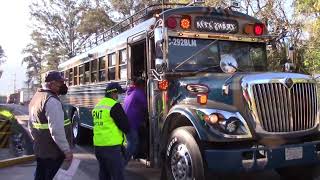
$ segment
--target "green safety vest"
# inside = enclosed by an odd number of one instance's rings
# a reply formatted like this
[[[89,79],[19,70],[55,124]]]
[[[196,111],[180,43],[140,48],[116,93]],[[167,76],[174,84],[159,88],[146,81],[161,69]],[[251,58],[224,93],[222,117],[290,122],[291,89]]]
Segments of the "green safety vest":
[[[110,115],[110,111],[113,106],[118,102],[110,98],[103,98],[95,107],[92,111],[93,121],[93,140],[94,146],[112,146],[119,145],[123,144],[124,139],[122,131],[118,128],[113,119]]]

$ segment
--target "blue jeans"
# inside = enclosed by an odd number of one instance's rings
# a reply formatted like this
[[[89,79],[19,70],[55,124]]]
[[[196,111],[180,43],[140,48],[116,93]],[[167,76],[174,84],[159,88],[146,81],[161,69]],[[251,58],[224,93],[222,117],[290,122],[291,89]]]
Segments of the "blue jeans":
[[[35,180],[52,180],[55,175],[62,164],[64,160],[64,157],[59,157],[61,158],[54,159],[50,159],[36,158],[37,163],[35,175]]]
[[[138,132],[137,130],[131,129],[127,136],[127,150],[126,148],[127,152],[127,154],[126,161],[127,159],[126,165],[127,163],[131,158],[131,157],[136,155],[139,143],[139,139]]]
[[[95,154],[99,163],[99,180],[124,180],[124,160],[122,152],[121,147],[120,145],[116,146],[105,146],[101,147],[95,146]]]

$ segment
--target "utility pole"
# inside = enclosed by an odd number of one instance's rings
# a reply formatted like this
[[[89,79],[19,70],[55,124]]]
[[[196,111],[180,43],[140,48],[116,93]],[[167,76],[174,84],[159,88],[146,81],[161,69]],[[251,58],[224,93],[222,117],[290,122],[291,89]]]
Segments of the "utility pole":
[[[14,82],[13,86],[14,84],[14,89],[13,89],[15,94],[16,90],[16,73],[14,73]]]

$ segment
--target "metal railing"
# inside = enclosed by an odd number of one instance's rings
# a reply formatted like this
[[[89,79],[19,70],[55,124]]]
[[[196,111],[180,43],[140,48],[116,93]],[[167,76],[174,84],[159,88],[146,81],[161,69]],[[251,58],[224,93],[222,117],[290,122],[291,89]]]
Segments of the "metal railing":
[[[87,51],[97,46],[123,32],[139,24],[139,23],[147,18],[150,18],[153,14],[157,13],[161,13],[163,9],[164,10],[180,7],[184,7],[188,4],[176,3],[168,3],[164,4],[157,4],[151,5],[137,12],[131,16],[125,19],[111,27],[105,31],[97,35],[94,35],[86,40],[84,44],[75,51],[76,55]]]

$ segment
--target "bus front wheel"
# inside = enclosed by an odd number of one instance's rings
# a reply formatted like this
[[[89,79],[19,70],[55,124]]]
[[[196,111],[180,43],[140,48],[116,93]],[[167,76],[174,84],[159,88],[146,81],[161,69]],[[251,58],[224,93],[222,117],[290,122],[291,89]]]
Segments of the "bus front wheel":
[[[167,179],[172,180],[191,180],[195,179],[197,180],[201,180],[205,179],[203,161],[199,146],[196,140],[196,135],[194,127],[181,127],[174,130],[170,136],[167,146],[166,151],[166,155],[165,166]]]

